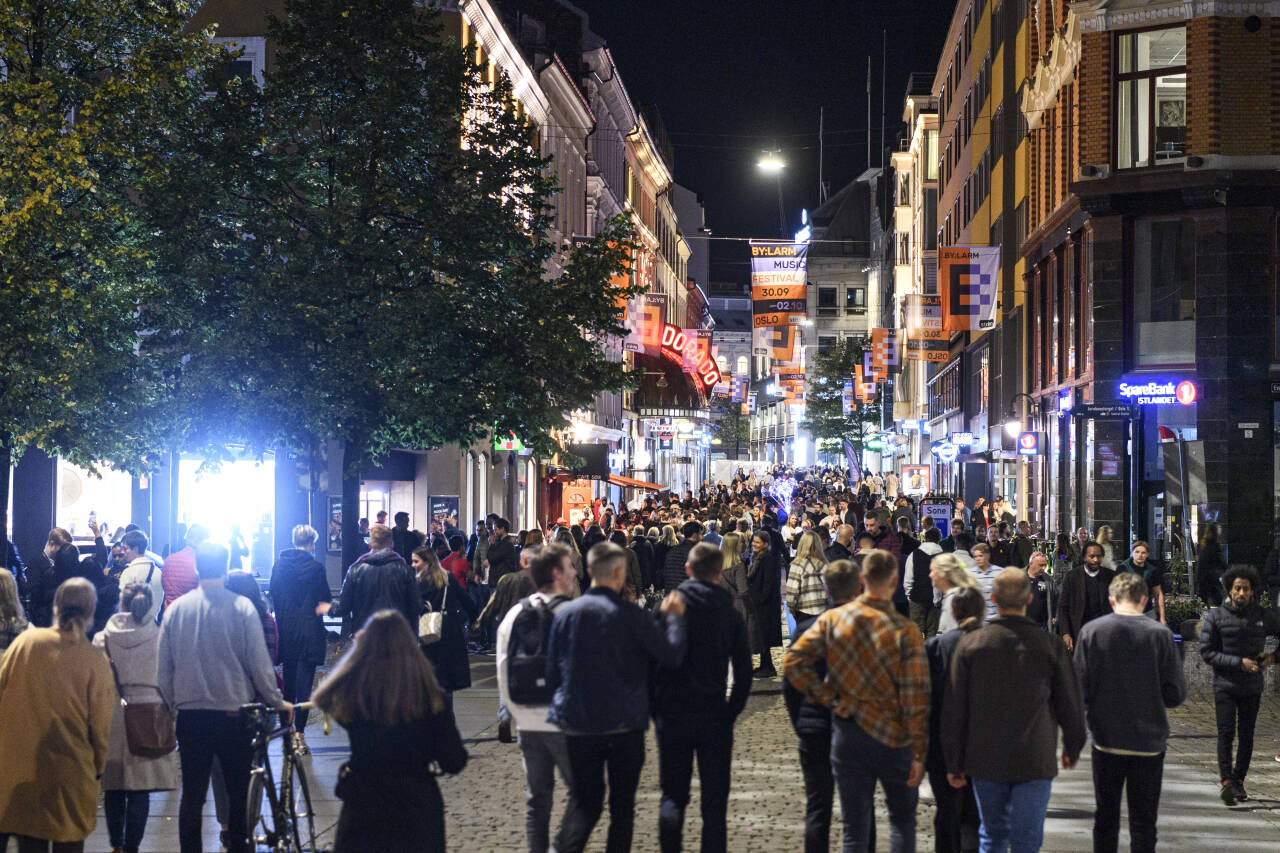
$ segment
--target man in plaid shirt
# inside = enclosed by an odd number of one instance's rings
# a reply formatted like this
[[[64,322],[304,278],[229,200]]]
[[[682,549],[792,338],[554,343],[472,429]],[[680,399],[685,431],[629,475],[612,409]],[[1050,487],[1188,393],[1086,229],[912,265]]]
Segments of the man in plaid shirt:
[[[791,684],[813,701],[833,707],[832,762],[841,801],[844,824],[844,851],[869,851],[876,780],[884,787],[891,822],[890,849],[894,853],[912,853],[915,849],[915,824],[919,785],[923,776],[926,751],[930,682],[922,635],[912,622],[894,609],[892,598],[897,587],[898,563],[891,553],[879,549],[868,552],[863,559],[864,593],[849,604],[824,612],[788,651],[784,663],[785,675]],[[829,669],[825,682],[816,675],[813,662],[825,657]]]

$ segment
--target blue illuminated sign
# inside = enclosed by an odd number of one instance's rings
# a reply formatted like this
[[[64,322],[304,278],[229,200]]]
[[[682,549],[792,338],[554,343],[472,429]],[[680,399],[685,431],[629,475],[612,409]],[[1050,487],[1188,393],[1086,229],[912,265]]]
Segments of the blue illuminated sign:
[[[1021,432],[1018,438],[1017,447],[1017,455],[1028,456],[1033,456],[1040,455],[1041,451],[1041,434],[1037,432]]]
[[[958,447],[954,444],[948,441],[940,441],[934,443],[931,447],[931,453],[943,463],[949,463],[954,461],[958,454]]]
[[[1198,397],[1198,390],[1194,381],[1180,377],[1152,377],[1140,376],[1121,381],[1117,388],[1118,397],[1138,405],[1192,405]]]

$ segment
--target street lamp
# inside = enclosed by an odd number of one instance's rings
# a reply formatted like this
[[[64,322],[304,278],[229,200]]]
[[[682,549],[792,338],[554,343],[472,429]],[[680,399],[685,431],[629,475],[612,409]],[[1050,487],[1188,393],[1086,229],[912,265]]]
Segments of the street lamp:
[[[1018,399],[1024,397],[1028,400],[1033,407],[1037,405],[1037,401],[1030,394],[1023,392],[1018,392],[1011,400],[1009,409],[1004,426],[1006,434],[1012,438],[1016,438],[1023,429],[1023,425],[1021,420],[1016,411],[1016,404]]]
[[[773,174],[777,185],[780,232],[781,236],[786,237],[786,230],[781,181],[781,173],[787,164],[781,155],[781,151],[769,151],[763,153],[757,162],[757,168],[767,174]]]

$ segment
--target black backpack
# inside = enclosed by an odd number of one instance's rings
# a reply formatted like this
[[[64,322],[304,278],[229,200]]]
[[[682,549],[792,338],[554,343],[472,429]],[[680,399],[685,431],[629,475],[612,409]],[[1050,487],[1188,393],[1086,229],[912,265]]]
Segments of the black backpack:
[[[564,599],[556,596],[546,603],[528,597],[519,602],[520,609],[512,624],[507,653],[507,670],[508,694],[513,702],[523,705],[548,705],[555,691],[547,684],[547,649],[554,610]]]

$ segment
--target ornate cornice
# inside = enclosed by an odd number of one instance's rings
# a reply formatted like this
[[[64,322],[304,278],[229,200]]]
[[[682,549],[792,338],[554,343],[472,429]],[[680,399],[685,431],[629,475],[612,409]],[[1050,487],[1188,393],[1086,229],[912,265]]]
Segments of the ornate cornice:
[[[1280,0],[1079,0],[1070,4],[1070,10],[1079,17],[1081,31],[1085,33],[1101,32],[1173,24],[1197,18],[1212,17],[1244,18],[1249,16],[1268,17],[1280,17]]]
[[[1046,111],[1052,107],[1060,90],[1071,78],[1080,60],[1082,44],[1081,21],[1077,16],[1074,3],[1061,30],[1055,34],[1047,52],[1039,59],[1035,72],[1020,95],[1020,107],[1031,131],[1038,128]]]

